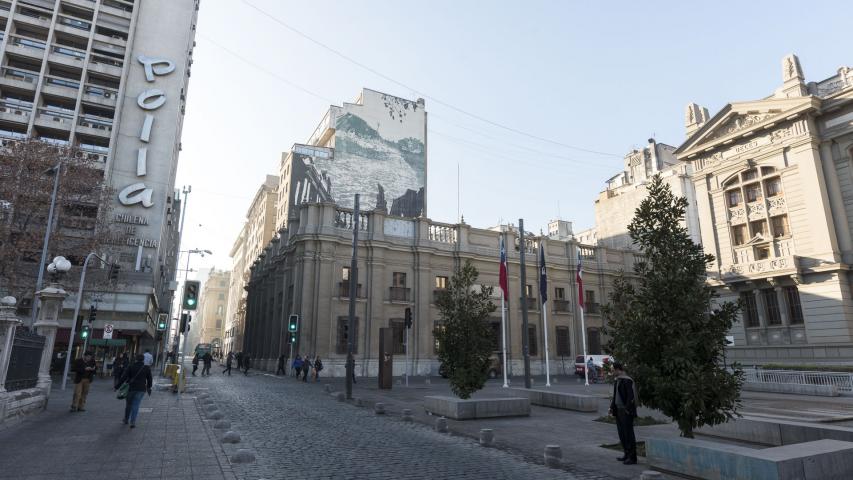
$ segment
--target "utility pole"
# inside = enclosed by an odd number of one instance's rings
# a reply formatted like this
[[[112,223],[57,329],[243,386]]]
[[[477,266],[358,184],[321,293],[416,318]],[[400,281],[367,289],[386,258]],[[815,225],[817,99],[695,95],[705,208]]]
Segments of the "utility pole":
[[[521,303],[523,332],[522,330],[522,342],[524,366],[524,370],[525,388],[531,389],[529,344],[528,321],[526,277],[526,268],[525,264],[526,246],[523,219],[519,219],[519,233],[520,239],[519,243],[520,261]]]
[[[347,333],[346,385],[346,399],[352,399],[352,393],[354,369],[354,359],[353,354],[355,338],[354,339],[356,302],[357,290],[357,280],[358,276],[357,265],[358,243],[358,236],[360,224],[359,218],[360,214],[359,209],[359,194],[355,194],[353,216],[353,227],[352,256],[349,277],[349,311]]]
[[[182,209],[180,221],[178,245],[174,271],[170,282],[176,282],[177,278],[178,263],[180,254],[180,248],[182,243],[184,223],[186,216],[188,197],[191,192],[191,185],[183,187],[182,192],[184,195],[181,200],[182,204]],[[171,328],[173,320],[172,316],[176,290],[169,290],[172,292],[170,300],[167,320],[168,322],[166,346],[170,344],[168,336],[172,330]],[[178,334],[174,340],[173,350],[175,353],[175,361],[177,361],[178,340],[179,336]],[[163,373],[165,373],[166,361],[163,364]]]
[[[43,276],[46,264],[50,235],[52,230],[54,213],[56,200],[61,172],[61,162],[44,173],[53,172],[55,176],[48,217],[41,255],[40,263],[37,277],[36,292],[41,291],[43,284]],[[29,327],[33,330],[38,310],[40,307],[40,299],[38,295],[34,295]]]

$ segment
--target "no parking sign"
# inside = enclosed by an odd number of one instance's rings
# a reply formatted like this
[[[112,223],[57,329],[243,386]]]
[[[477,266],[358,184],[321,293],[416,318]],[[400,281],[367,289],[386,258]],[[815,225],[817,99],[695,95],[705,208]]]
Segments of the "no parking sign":
[[[113,333],[113,324],[107,324],[104,326],[103,333],[103,339],[112,339]]]

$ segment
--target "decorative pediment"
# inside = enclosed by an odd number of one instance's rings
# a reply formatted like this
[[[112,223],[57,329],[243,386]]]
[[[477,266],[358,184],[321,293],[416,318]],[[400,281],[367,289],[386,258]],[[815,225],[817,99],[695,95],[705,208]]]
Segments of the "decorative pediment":
[[[772,117],[778,116],[781,112],[775,111],[775,112],[736,114],[704,138],[704,140],[711,140],[723,137],[742,130],[747,129],[759,124]]]

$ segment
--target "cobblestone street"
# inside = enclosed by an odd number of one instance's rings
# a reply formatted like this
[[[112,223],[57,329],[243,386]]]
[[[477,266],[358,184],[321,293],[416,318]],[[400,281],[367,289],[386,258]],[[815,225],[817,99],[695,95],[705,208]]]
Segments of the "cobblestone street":
[[[199,390],[208,392],[242,438],[241,448],[249,448],[257,454],[256,462],[233,467],[238,478],[257,479],[401,479],[406,478],[457,479],[606,479],[610,477],[595,473],[571,470],[559,470],[532,463],[517,455],[499,449],[482,447],[470,438],[438,433],[421,424],[402,422],[399,417],[374,415],[373,410],[340,403],[323,391],[322,384],[304,384],[293,379],[254,374],[248,377],[238,374],[229,378],[219,375],[192,379]]]

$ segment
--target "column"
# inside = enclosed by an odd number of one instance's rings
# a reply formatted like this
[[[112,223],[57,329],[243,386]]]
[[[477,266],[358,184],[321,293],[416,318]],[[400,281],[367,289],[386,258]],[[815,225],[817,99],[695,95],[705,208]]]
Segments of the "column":
[[[787,301],[783,287],[777,285],[774,288],[775,293],[776,293],[780,316],[782,326],[786,327],[790,325],[789,315],[788,314]]]
[[[767,338],[767,330],[766,307],[762,298],[761,297],[761,289],[756,287],[752,292],[755,298],[757,316],[758,316],[760,330],[759,334],[760,338],[760,344],[765,345],[768,343]]]
[[[38,377],[37,388],[45,389],[45,394],[49,399],[51,386],[50,368],[57,329],[59,328],[58,318],[64,299],[69,295],[59,283],[54,283],[36,293],[40,300],[42,307],[39,313],[39,317],[34,325],[37,333],[45,337]]]

